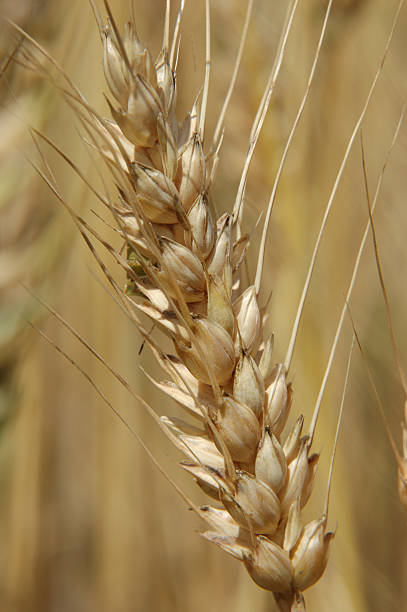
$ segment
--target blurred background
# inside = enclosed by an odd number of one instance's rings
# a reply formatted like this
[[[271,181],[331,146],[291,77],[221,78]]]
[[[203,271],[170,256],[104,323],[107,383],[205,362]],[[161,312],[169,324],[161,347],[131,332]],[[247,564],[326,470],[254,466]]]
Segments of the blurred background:
[[[182,612],[273,611],[273,598],[250,582],[243,566],[198,537],[201,525],[87,381],[26,323],[32,321],[83,368],[137,431],[165,469],[198,504],[207,500],[176,464],[181,458],[140,407],[79,343],[26,292],[25,284],[63,316],[161,414],[173,414],[177,409],[154,391],[139,367],[161,376],[147,349],[139,357],[140,337],[109,294],[99,270],[65,210],[38,177],[28,160],[42,161],[27,130],[31,124],[55,141],[96,185],[100,181],[72,113],[53,86],[11,61],[0,79],[0,537],[0,610],[6,612]],[[270,230],[262,297],[272,289],[270,328],[275,332],[275,362],[283,359],[321,218],[350,136],[383,53],[397,3],[392,0],[335,0],[315,81],[280,184]],[[407,518],[398,500],[395,463],[360,355],[355,349],[332,486],[329,527],[337,532],[326,574],[306,595],[308,611],[407,611]],[[342,179],[319,254],[290,373],[294,388],[293,419],[301,412],[309,424],[367,217],[359,137]],[[250,231],[266,206],[282,151],[306,85],[326,7],[325,0],[300,1],[281,73],[250,173],[246,201],[245,225]],[[90,7],[82,0],[0,0],[0,13],[18,23],[56,58],[93,106],[107,115],[100,36]],[[233,204],[254,115],[274,59],[287,2],[256,0],[239,79],[227,116],[224,145],[213,195],[218,210],[229,210]],[[407,126],[403,125],[385,174],[376,216],[378,241],[403,363],[407,369],[407,344],[405,320],[407,252],[405,241],[407,218],[405,206]],[[394,435],[400,441],[403,398],[393,359],[372,247],[369,239],[352,300],[352,312]],[[387,60],[362,128],[370,193],[374,190],[407,94],[405,71],[407,11],[402,11]],[[246,8],[243,0],[212,2],[213,59],[207,134],[213,132],[232,70]],[[347,321],[326,391],[314,445],[322,454],[314,493],[303,518],[314,519],[323,511],[329,465],[352,332]],[[190,108],[202,85],[204,65],[204,3],[186,2],[178,76],[179,118]],[[93,213],[102,211],[77,176],[50,148],[42,150],[67,201],[92,224],[109,233]],[[164,0],[134,0],[139,36],[155,56],[161,45]],[[2,20],[0,45],[3,68],[18,39]],[[130,0],[110,0],[119,25],[130,17]],[[253,273],[260,233],[255,230],[248,258]],[[109,267],[120,283],[123,275],[110,260]]]

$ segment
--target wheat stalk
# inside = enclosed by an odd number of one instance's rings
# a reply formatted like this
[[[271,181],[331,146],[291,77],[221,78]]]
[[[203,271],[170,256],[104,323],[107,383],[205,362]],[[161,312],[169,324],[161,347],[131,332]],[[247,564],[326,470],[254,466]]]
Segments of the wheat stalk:
[[[370,384],[384,424],[385,430],[397,464],[398,470],[397,474],[398,492],[401,503],[407,510],[407,384],[396,339],[392,318],[389,298],[383,273],[373,215],[374,208],[377,201],[383,174],[388,162],[390,154],[395,144],[405,113],[404,106],[389,150],[384,163],[373,202],[371,204],[368,183],[365,154],[362,140],[362,163],[369,217],[369,225],[372,236],[373,247],[378,277],[385,305],[387,322],[398,376],[400,381],[404,396],[404,405],[403,418],[401,423],[402,439],[402,452],[400,453],[390,428],[384,407],[375,383],[354,324],[353,325],[354,331],[367,371]]]
[[[0,123],[3,136],[0,147],[0,181],[2,188],[0,207],[0,413],[1,424],[10,417],[17,402],[19,384],[18,367],[29,344],[27,333],[26,319],[39,318],[40,314],[35,303],[21,285],[28,282],[34,287],[44,290],[55,278],[56,271],[69,241],[69,235],[56,239],[61,230],[61,217],[48,198],[49,192],[42,193],[37,182],[37,173],[27,171],[22,181],[20,169],[21,152],[16,149],[26,142],[27,132],[22,116],[29,114],[44,130],[48,119],[43,107],[52,106],[57,93],[47,95],[40,78],[40,86],[34,94],[35,78],[28,83],[32,91],[27,95],[27,82],[19,83],[18,72],[14,63],[22,43],[21,39],[14,43],[8,39],[9,47],[0,67],[0,96],[1,100]],[[4,36],[4,51],[8,47]],[[27,7],[22,6],[23,15]],[[42,163],[47,164],[44,157]]]

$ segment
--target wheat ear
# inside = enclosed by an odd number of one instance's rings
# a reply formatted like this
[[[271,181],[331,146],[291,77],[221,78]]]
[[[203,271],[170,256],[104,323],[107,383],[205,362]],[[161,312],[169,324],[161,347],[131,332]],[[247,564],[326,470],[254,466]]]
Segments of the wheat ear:
[[[109,102],[113,121],[97,115],[72,83],[56,84],[74,108],[87,134],[88,141],[101,155],[119,190],[115,200],[93,189],[83,174],[62,152],[58,151],[116,218],[118,232],[125,241],[125,251],[118,252],[68,207],[84,237],[88,233],[108,250],[127,273],[127,288],[124,294],[95,255],[126,308],[172,381],[154,383],[188,411],[195,420],[195,425],[164,416],[159,423],[169,437],[188,458],[182,466],[193,475],[203,490],[222,505],[214,507],[193,508],[211,527],[203,536],[243,562],[256,583],[276,594],[281,609],[303,609],[302,591],[319,579],[326,564],[332,533],[326,533],[327,506],[321,518],[301,528],[300,511],[311,493],[318,457],[310,450],[323,393],[343,320],[342,315],[308,436],[302,436],[302,415],[287,436],[282,435],[291,407],[292,385],[286,380],[303,307],[325,223],[352,146],[381,71],[380,66],[362,112],[356,124],[331,193],[316,244],[284,364],[273,365],[272,338],[265,335],[265,309],[259,305],[264,247],[268,224],[281,171],[299,118],[305,105],[329,13],[330,1],[307,88],[289,137],[270,200],[254,285],[244,286],[239,274],[250,241],[239,229],[248,167],[277,77],[297,2],[291,3],[279,53],[255,121],[233,215],[215,216],[211,193],[219,151],[221,123],[209,148],[204,141],[206,105],[209,86],[210,51],[209,6],[207,2],[207,65],[201,104],[196,103],[182,125],[176,118],[176,68],[182,5],[171,43],[169,32],[170,10],[167,4],[162,50],[155,62],[140,41],[133,23],[127,24],[123,37],[119,33],[107,2],[108,23],[101,31],[104,48],[104,69],[113,101]],[[172,341],[177,355],[166,355],[151,335],[144,330],[138,312],[148,316]],[[27,49],[22,57],[41,73],[41,66]],[[52,182],[41,173],[59,199],[66,205]]]
[[[241,223],[248,169],[279,72],[298,0],[290,3],[279,49],[252,131],[249,146],[232,215],[215,213],[211,194],[221,142],[223,110],[211,144],[205,140],[205,115],[209,88],[210,54],[209,2],[206,2],[206,72],[200,105],[197,101],[183,123],[177,122],[177,66],[183,1],[170,39],[170,6],[167,2],[162,49],[155,62],[138,37],[133,20],[120,35],[108,3],[104,2],[108,18],[105,28],[94,4],[103,42],[105,75],[111,96],[109,103],[112,119],[108,120],[94,111],[52,58],[48,57],[65,80],[55,81],[28,46],[21,54],[19,60],[53,82],[76,112],[91,148],[100,154],[118,189],[115,199],[94,189],[78,167],[42,134],[36,133],[57,150],[114,217],[125,248],[119,252],[73,211],[62,198],[52,178],[39,173],[69,211],[125,308],[172,381],[154,381],[157,386],[184,408],[194,423],[166,417],[159,419],[147,408],[172,442],[187,456],[182,464],[216,505],[198,508],[183,495],[184,499],[209,526],[203,536],[242,562],[255,582],[275,594],[281,610],[302,610],[305,606],[302,592],[318,580],[325,569],[333,533],[326,532],[328,501],[321,517],[302,527],[301,510],[310,496],[318,460],[311,447],[322,398],[344,316],[343,310],[308,435],[302,435],[303,418],[300,414],[289,434],[283,433],[292,403],[292,387],[288,377],[295,341],[321,237],[349,154],[381,71],[381,64],[349,142],[330,197],[312,258],[284,363],[273,364],[272,339],[265,331],[266,311],[259,298],[267,228],[285,158],[307,99],[332,2],[328,2],[325,20],[307,87],[285,149],[270,199],[255,281],[244,286],[240,273],[249,244],[248,235],[242,235]],[[92,246],[88,235],[108,250],[127,275],[126,292],[121,290]],[[144,314],[172,341],[176,354],[165,354],[161,343],[143,327]],[[244,37],[229,91],[233,89]],[[359,256],[349,290],[350,295],[359,262]],[[253,3],[249,0],[245,31]]]
[[[116,202],[99,195],[114,215],[125,246],[125,257],[106,245],[127,273],[127,288],[121,297],[128,309],[148,316],[172,341],[176,354],[166,354],[141,325],[139,314],[134,317],[146,340],[172,381],[155,382],[160,388],[182,406],[195,423],[162,416],[161,426],[187,458],[182,464],[217,505],[197,509],[210,528],[202,535],[242,562],[255,582],[275,594],[281,609],[303,610],[303,591],[317,581],[325,570],[332,533],[326,532],[326,514],[302,527],[300,513],[311,493],[319,455],[311,454],[308,436],[302,436],[303,416],[298,417],[290,433],[282,435],[292,404],[292,387],[283,364],[273,365],[272,338],[265,335],[265,313],[259,303],[260,273],[255,285],[243,286],[239,272],[248,247],[248,236],[238,234],[236,219],[225,213],[216,218],[211,193],[218,151],[217,141],[205,154],[204,134],[206,101],[209,84],[210,53],[207,48],[207,67],[201,106],[197,102],[181,125],[176,118],[177,83],[175,66],[179,42],[178,25],[171,42],[169,35],[169,9],[166,14],[162,50],[155,61],[139,39],[133,22],[126,25],[123,37],[119,32],[106,1],[108,21],[102,32],[106,81],[114,101],[109,101],[112,121],[96,115],[78,95],[73,96],[93,147],[98,148],[119,189]],[[207,43],[209,39],[209,2],[207,6]]]

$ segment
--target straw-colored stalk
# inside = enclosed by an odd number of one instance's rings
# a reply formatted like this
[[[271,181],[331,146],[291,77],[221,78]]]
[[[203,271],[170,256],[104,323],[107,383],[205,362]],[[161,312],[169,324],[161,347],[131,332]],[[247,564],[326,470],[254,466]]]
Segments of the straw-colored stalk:
[[[55,282],[55,275],[69,241],[69,233],[62,233],[61,214],[55,207],[48,190],[39,184],[35,170],[21,172],[21,145],[26,146],[27,132],[26,124],[21,119],[24,114],[29,114],[32,120],[44,130],[49,122],[48,112],[53,108],[57,94],[46,90],[40,77],[25,74],[23,79],[14,61],[18,55],[22,40],[15,42],[2,31],[2,58],[0,66],[0,127],[2,135],[0,146],[0,337],[0,421],[10,416],[16,402],[17,372],[21,357],[26,352],[29,345],[27,319],[33,321],[40,316],[38,305],[22,286],[28,284],[37,291]],[[23,22],[29,17],[29,3],[23,1],[17,6],[8,8],[4,17],[18,18]]]
[[[367,179],[366,164],[363,146],[362,147],[362,156],[366,195],[369,217],[369,223],[372,236],[373,247],[378,278],[385,305],[387,323],[392,346],[393,354],[398,375],[404,395],[404,407],[403,416],[401,424],[402,442],[402,449],[401,454],[391,431],[385,409],[382,402],[376,385],[365,355],[354,324],[354,332],[358,342],[367,371],[370,384],[374,394],[375,400],[382,418],[385,430],[397,464],[397,476],[398,492],[401,503],[407,510],[407,383],[402,365],[392,318],[390,302],[382,268],[381,257],[380,257],[377,237],[370,199]],[[398,127],[396,131],[395,139],[405,113],[405,106],[403,108]]]

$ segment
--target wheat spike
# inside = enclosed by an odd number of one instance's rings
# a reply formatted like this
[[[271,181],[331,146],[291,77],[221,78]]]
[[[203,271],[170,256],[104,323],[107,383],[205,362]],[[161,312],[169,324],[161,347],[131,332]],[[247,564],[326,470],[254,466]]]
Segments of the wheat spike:
[[[290,369],[296,338],[322,234],[351,149],[364,117],[382,67],[377,73],[342,160],[323,219],[296,316],[285,360],[274,364],[273,340],[266,328],[267,313],[261,295],[264,254],[269,221],[285,159],[308,97],[333,1],[328,3],[309,79],[278,168],[263,229],[255,278],[248,281],[242,272],[250,239],[241,229],[248,170],[281,66],[298,1],[290,2],[279,49],[252,128],[249,147],[232,213],[216,213],[212,193],[222,141],[222,124],[239,65],[243,36],[229,90],[212,141],[208,142],[206,119],[211,67],[209,0],[206,4],[206,67],[201,94],[183,121],[179,121],[177,102],[177,67],[183,5],[181,1],[172,38],[170,34],[171,5],[167,1],[162,48],[155,60],[139,38],[134,21],[126,24],[122,35],[105,0],[107,19],[104,25],[94,5],[103,45],[103,64],[108,90],[109,119],[97,113],[54,62],[63,80],[54,80],[35,56],[40,47],[26,46],[19,61],[54,82],[79,119],[92,154],[96,151],[102,163],[101,178],[107,173],[117,188],[114,197],[96,190],[81,170],[41,133],[35,134],[57,150],[109,211],[124,245],[119,251],[68,206],[51,177],[38,172],[67,209],[127,312],[171,380],[150,380],[185,410],[189,420],[165,416],[156,420],[171,442],[186,456],[181,465],[211,499],[211,504],[199,508],[183,498],[208,525],[202,536],[241,562],[256,585],[274,593],[280,610],[305,610],[303,591],[317,582],[325,570],[334,533],[327,528],[328,501],[321,516],[302,525],[301,511],[311,495],[319,458],[311,449],[321,402],[344,317],[344,307],[308,435],[303,433],[304,416],[298,414],[295,423],[286,431],[294,396]],[[106,268],[90,240],[106,248],[126,274],[126,289],[122,290]],[[144,329],[146,317],[172,344],[172,352],[166,353],[155,333]],[[245,33],[253,2],[249,0],[244,29]],[[404,424],[404,461],[407,457],[406,428]],[[349,291],[349,298],[359,263],[358,258]],[[400,482],[406,484],[401,471]]]
[[[208,2],[207,7],[207,69],[201,105],[196,104],[181,124],[176,117],[177,84],[175,62],[178,39],[178,25],[173,40],[169,41],[167,12],[162,49],[155,61],[139,39],[134,24],[128,24],[121,36],[106,3],[109,18],[102,32],[105,76],[109,89],[112,120],[97,117],[91,110],[91,120],[84,119],[118,187],[117,201],[107,201],[125,243],[126,262],[118,258],[126,270],[128,281],[124,298],[130,307],[147,315],[173,342],[174,355],[164,354],[146,332],[144,337],[173,381],[155,383],[185,409],[195,424],[163,416],[161,422],[169,437],[186,456],[183,466],[217,505],[202,508],[200,513],[210,527],[202,536],[243,562],[254,582],[275,594],[281,609],[304,610],[302,592],[318,580],[325,569],[333,534],[326,530],[326,515],[301,527],[300,512],[311,494],[318,457],[311,453],[308,437],[302,435],[302,416],[287,435],[283,432],[291,408],[293,391],[283,364],[273,365],[272,341],[265,336],[265,314],[259,299],[261,266],[254,285],[244,285],[239,271],[248,245],[248,236],[240,236],[240,224],[234,223],[240,215],[243,190],[238,197],[238,207],[232,219],[226,212],[216,219],[211,196],[215,158],[205,148],[204,131],[210,65]],[[265,101],[272,90],[269,85]]]

